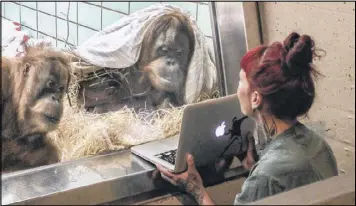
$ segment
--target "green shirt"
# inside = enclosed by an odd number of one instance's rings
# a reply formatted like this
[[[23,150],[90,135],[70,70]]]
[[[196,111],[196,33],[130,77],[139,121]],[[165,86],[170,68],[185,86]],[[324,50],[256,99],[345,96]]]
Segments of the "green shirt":
[[[241,193],[236,196],[234,203],[236,205],[241,204],[245,204],[256,201],[263,198],[301,186],[338,175],[337,164],[335,158],[331,149],[327,142],[301,123],[297,123],[292,127],[275,137],[266,147],[261,153],[259,161],[252,168],[248,177],[243,184]]]

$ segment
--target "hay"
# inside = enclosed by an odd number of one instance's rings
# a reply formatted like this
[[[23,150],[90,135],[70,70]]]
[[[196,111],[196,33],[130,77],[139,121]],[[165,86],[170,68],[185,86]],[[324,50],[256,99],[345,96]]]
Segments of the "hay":
[[[126,107],[115,112],[111,112],[103,114],[95,114],[83,111],[75,107],[71,107],[67,104],[65,107],[63,117],[57,130],[48,135],[54,142],[61,153],[61,161],[72,160],[87,156],[125,149],[131,146],[136,145],[155,140],[172,136],[178,134],[181,122],[183,107],[177,108],[172,108],[165,110],[158,110],[151,113],[140,112],[137,115],[134,110]]]
[[[165,109],[161,109],[151,112],[144,110],[137,113],[132,109],[125,107],[117,111],[103,114],[94,114],[86,111],[76,102],[79,86],[78,82],[83,80],[72,73],[72,79],[67,96],[64,101],[65,101],[63,116],[57,129],[49,134],[49,137],[54,143],[60,152],[60,157],[61,161],[75,160],[84,157],[111,152],[129,148],[132,146],[159,139],[173,136],[179,133],[183,112],[185,106]],[[210,96],[206,94],[202,94],[198,101],[202,101],[213,98],[220,97],[217,91]]]

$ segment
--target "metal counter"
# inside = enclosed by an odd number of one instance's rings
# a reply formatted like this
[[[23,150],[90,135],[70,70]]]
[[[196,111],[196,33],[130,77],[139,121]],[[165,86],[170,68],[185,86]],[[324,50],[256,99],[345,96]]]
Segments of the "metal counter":
[[[103,202],[110,201],[124,197],[136,195],[136,194],[153,190],[155,187],[150,177],[150,173],[156,169],[147,162],[131,154],[131,151],[121,151],[110,154],[91,157],[69,162],[56,164],[24,171],[7,174],[2,176],[2,204],[11,204],[15,203],[24,204],[99,204]]]
[[[73,161],[65,162],[23,171],[6,174],[2,175],[2,204],[95,204],[101,204],[129,197],[163,188],[167,183],[160,181],[155,181],[152,177],[152,173],[156,168],[150,163],[133,154],[129,150],[125,150],[105,155],[96,156]],[[226,179],[242,174],[244,170],[230,170],[225,173]]]

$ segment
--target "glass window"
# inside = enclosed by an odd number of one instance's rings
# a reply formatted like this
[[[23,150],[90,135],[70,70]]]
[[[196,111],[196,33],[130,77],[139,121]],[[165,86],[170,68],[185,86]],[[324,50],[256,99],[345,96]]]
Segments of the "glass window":
[[[53,45],[65,51],[78,47],[103,29],[107,28],[129,15],[154,5],[169,5],[180,8],[190,18],[191,24],[184,23],[178,28],[171,22],[168,28],[158,24],[151,26],[143,36],[143,41],[141,49],[137,55],[137,61],[128,67],[122,67],[118,64],[111,68],[95,67],[95,72],[87,72],[84,80],[79,83],[79,90],[77,99],[71,99],[71,103],[77,103],[86,111],[96,113],[106,113],[110,111],[116,111],[125,107],[133,108],[137,113],[143,109],[151,111],[183,106],[187,104],[218,96],[219,87],[216,73],[219,68],[215,64],[214,38],[210,10],[208,2],[42,2],[28,2],[16,3],[8,2],[4,8],[5,18],[14,21],[19,21],[22,25],[22,29],[28,31],[33,38],[42,38],[49,39]],[[213,75],[215,80],[215,87],[209,88],[213,83],[208,81]],[[103,43],[109,45],[116,41],[124,41],[119,38]],[[209,74],[208,67],[214,72]],[[127,44],[135,45],[136,41]],[[201,54],[205,58],[198,58]],[[196,72],[189,72],[195,68]]]

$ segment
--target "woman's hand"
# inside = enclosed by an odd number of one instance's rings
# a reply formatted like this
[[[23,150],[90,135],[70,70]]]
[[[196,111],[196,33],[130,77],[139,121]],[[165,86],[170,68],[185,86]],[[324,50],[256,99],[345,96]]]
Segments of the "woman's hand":
[[[204,204],[208,204],[210,205],[214,204],[210,198],[207,194],[205,188],[204,188],[202,179],[195,166],[193,158],[191,154],[187,154],[187,164],[188,166],[187,171],[179,174],[174,174],[165,169],[159,165],[156,165],[158,170],[162,173],[162,178],[174,185],[177,186],[189,194],[193,196],[198,203],[202,205]]]

